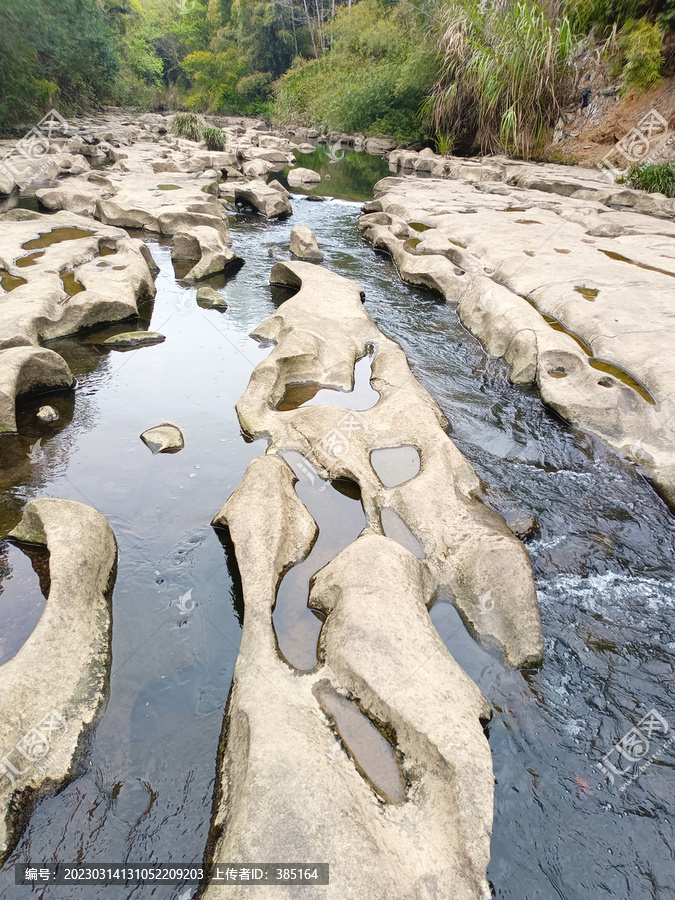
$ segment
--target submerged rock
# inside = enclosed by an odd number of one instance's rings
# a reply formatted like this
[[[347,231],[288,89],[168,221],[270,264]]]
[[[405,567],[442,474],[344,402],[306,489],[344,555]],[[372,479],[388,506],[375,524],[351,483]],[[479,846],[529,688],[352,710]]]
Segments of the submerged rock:
[[[85,770],[87,750],[93,731],[107,701],[111,656],[111,595],[116,570],[117,548],[115,538],[105,518],[95,510],[78,502],[59,499],[40,499],[27,502],[20,524],[9,534],[16,541],[46,545],[49,555],[50,585],[46,604],[40,620],[16,656],[0,666],[0,743],[3,755],[0,772],[0,866],[16,844],[39,797],[59,790]]]
[[[37,417],[42,421],[46,422],[50,422],[55,421],[59,419],[59,414],[55,408],[51,406],[42,406],[37,412]]]
[[[160,333],[139,331],[137,332],[128,332],[113,336],[101,342],[101,345],[115,349],[124,349],[145,346],[160,343],[166,340],[165,336]]]
[[[153,427],[147,430],[140,435],[141,440],[149,447],[153,454],[166,452],[173,453],[177,452],[184,448],[184,439],[181,431],[177,426],[170,423],[166,423],[161,425]]]
[[[320,262],[323,260],[323,254],[319,249],[316,237],[312,229],[307,226],[300,225],[292,228],[290,239],[290,251],[296,258],[307,261]]]
[[[219,309],[223,311],[227,309],[228,305],[224,298],[216,291],[209,287],[200,287],[197,292],[197,303],[204,308],[212,308]]]

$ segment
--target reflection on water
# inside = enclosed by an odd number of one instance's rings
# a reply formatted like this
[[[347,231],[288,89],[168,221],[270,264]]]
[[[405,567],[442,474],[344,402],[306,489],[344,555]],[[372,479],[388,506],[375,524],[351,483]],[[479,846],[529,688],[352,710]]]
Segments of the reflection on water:
[[[317,646],[323,619],[307,606],[310,581],[314,574],[354,541],[365,527],[366,521],[359,494],[340,490],[330,482],[321,480],[307,465],[301,454],[296,451],[289,451],[282,454],[299,479],[295,487],[298,496],[319,526],[319,533],[315,543],[306,559],[292,567],[283,578],[278,590],[273,620],[280,651],[289,663],[300,670],[311,670],[317,663]]]
[[[386,254],[375,253],[356,234],[359,203],[333,199],[317,204],[295,196],[293,216],[285,223],[244,215],[230,221],[234,249],[247,262],[238,272],[206,282],[219,289],[229,306],[223,315],[196,307],[194,287],[176,285],[167,243],[147,238],[161,267],[156,301],[143,307],[143,325],[168,335],[166,343],[127,354],[101,354],[84,339],[50,343],[67,357],[80,383],[55,427],[38,424],[31,404],[19,404],[21,454],[10,454],[0,440],[1,537],[18,522],[25,500],[37,496],[63,496],[92,504],[108,517],[121,548],[115,593],[111,698],[92,745],[90,772],[36,808],[23,839],[0,875],[1,900],[16,900],[11,863],[20,860],[201,860],[208,830],[218,737],[239,639],[242,602],[219,537],[207,524],[242,478],[249,460],[264,451],[264,442],[244,443],[233,408],[264,350],[247,336],[286,297],[268,286],[271,247],[287,249],[292,226],[305,223],[315,230],[328,268],[361,284],[370,316],[407,352],[413,369],[451,422],[453,439],[482,476],[488,502],[503,515],[532,514],[539,529],[528,545],[537,581],[546,645],[542,670],[513,673],[467,635],[453,606],[442,602],[430,613],[444,641],[494,706],[489,732],[497,781],[490,876],[497,897],[515,900],[655,899],[671,898],[674,804],[672,746],[623,793],[605,784],[595,764],[653,707],[675,727],[675,520],[638,470],[594,438],[563,425],[529,389],[510,385],[506,365],[491,358],[461,325],[455,310],[428,292],[403,285]],[[353,180],[345,162],[332,164],[323,149],[298,161],[332,175],[314,191],[368,199],[379,157],[358,157]],[[163,418],[182,426],[187,447],[177,455],[150,455],[137,435]],[[144,897],[147,890],[68,888],[69,899]],[[44,459],[32,465],[25,455],[41,434]],[[334,550],[342,546],[350,519],[336,521]],[[161,886],[150,893],[157,900],[177,900],[176,890]],[[296,489],[302,491],[330,494],[301,476]],[[64,897],[62,888],[45,889],[45,900]],[[296,594],[309,617],[304,586]],[[344,496],[351,514],[360,504]],[[337,190],[339,173],[350,183]]]

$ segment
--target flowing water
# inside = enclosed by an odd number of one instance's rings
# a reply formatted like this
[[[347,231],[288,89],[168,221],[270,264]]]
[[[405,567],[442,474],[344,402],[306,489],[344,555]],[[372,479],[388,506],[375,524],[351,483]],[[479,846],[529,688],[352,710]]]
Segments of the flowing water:
[[[312,226],[330,269],[358,281],[375,322],[405,349],[414,373],[440,404],[452,427],[452,437],[484,480],[486,501],[504,515],[535,515],[538,527],[527,544],[536,576],[545,637],[545,660],[542,669],[513,673],[469,637],[452,607],[443,602],[430,613],[446,645],[490,699],[494,712],[488,730],[495,770],[495,820],[489,876],[496,896],[513,900],[674,899],[674,745],[656,728],[642,762],[653,761],[624,791],[621,778],[609,785],[596,764],[653,708],[675,728],[675,519],[637,469],[593,437],[566,426],[527,389],[509,384],[505,364],[490,357],[460,323],[455,308],[426,291],[403,285],[389,259],[359,240],[355,223],[373,182],[388,171],[380,159],[349,153],[337,164],[320,150],[301,157],[301,164],[331,175],[318,192],[342,197],[314,203],[296,195],[292,219],[276,223],[245,214],[230,221],[234,248],[247,263],[230,277],[209,279],[229,303],[225,314],[196,306],[194,287],[176,283],[168,241],[145,237],[160,268],[155,302],[144,305],[139,325],[166,334],[165,343],[124,353],[102,349],[99,342],[129,324],[50,344],[65,356],[79,380],[77,390],[19,404],[20,436],[0,448],[0,539],[17,523],[27,499],[52,495],[89,503],[107,516],[119,543],[119,567],[113,599],[113,654],[110,699],[89,751],[89,771],[55,796],[38,803],[20,843],[0,874],[0,899],[12,900],[31,891],[13,887],[14,861],[200,863],[208,831],[219,733],[239,643],[243,604],[229,548],[209,523],[266,443],[244,441],[233,409],[254,367],[268,351],[247,336],[288,294],[267,285],[274,254],[284,258],[293,224]],[[45,558],[0,541],[0,662],[15,654],[34,626],[43,604]],[[34,892],[45,898],[183,898],[184,889],[170,888],[49,888]],[[317,492],[316,510],[345,508],[345,522],[357,532],[360,503],[302,475],[297,493]],[[177,454],[151,454],[138,435],[164,419],[182,426],[186,448]],[[42,424],[33,414],[45,401],[59,409],[59,422]]]

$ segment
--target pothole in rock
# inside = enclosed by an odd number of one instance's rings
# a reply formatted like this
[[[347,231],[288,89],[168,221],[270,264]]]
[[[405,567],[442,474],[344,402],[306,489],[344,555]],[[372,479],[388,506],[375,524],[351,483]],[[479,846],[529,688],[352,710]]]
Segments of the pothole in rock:
[[[317,647],[324,616],[308,607],[310,580],[317,571],[328,563],[359,536],[366,523],[358,486],[350,482],[323,481],[298,451],[286,451],[282,455],[299,479],[295,487],[297,495],[317,523],[319,530],[317,539],[306,559],[292,567],[284,576],[278,589],[273,616],[273,623],[280,652],[289,664],[302,671],[312,670],[317,662]]]
[[[383,507],[380,512],[380,519],[385,536],[396,541],[416,557],[419,558],[427,558],[423,546],[404,521],[395,511],[387,507]]]
[[[516,224],[531,225],[538,224],[536,225],[540,225],[544,224],[536,220],[518,219],[520,220],[514,220]]]
[[[49,554],[46,548],[30,545],[17,546],[11,543],[0,544],[0,665],[6,663],[18,653],[37,626],[46,605],[49,588]]]
[[[428,230],[434,227],[420,222],[408,222],[409,227],[416,231],[421,232]]]
[[[595,369],[603,372],[636,391],[645,401],[652,405],[655,405],[655,400],[647,388],[636,376],[624,369],[608,361],[595,357],[589,360],[591,366]],[[599,379],[598,384],[607,387],[615,386],[609,378]]]
[[[409,445],[377,449],[371,452],[370,458],[371,464],[383,486],[388,489],[393,488],[409,480],[418,474],[421,466],[419,453],[416,447]]]
[[[163,191],[180,190],[182,186],[171,184],[157,184],[157,190]]]
[[[75,273],[71,271],[62,273],[61,276],[63,287],[68,296],[71,297],[80,292],[84,291],[85,289],[84,285],[80,284],[75,278]]]
[[[575,286],[574,291],[580,294],[587,300],[591,302],[595,301],[595,300],[599,293],[598,289],[581,286]]]
[[[37,260],[43,256],[44,256],[44,249],[27,255],[16,260],[16,266],[22,268],[32,266],[37,264]]]
[[[371,385],[372,364],[373,354],[372,352],[357,361],[354,368],[354,389],[350,392],[344,392],[336,388],[330,388],[314,383],[299,383],[287,385],[284,396],[276,408],[280,411],[287,411],[309,406],[336,406],[357,411],[365,411],[376,405],[380,398],[380,394]]]
[[[43,249],[57,243],[89,237],[93,235],[94,231],[73,227],[60,227],[39,235],[39,237],[28,241],[21,245],[23,250],[34,250]]]
[[[138,778],[134,779],[115,785],[112,792],[113,801],[112,808],[115,815],[128,825],[134,826],[152,809],[156,796],[148,784]]]
[[[556,253],[563,254],[568,254],[572,252],[568,249],[554,248]]]
[[[656,267],[630,259],[616,252],[599,248],[597,249],[611,259],[625,262],[643,269],[660,273],[671,277],[675,277],[675,273],[667,270]]]
[[[367,716],[363,714],[355,702],[339,694],[330,687],[320,685],[316,687],[318,698],[333,720],[339,739],[329,754],[332,763],[345,765],[350,764],[350,756],[360,771],[384,798],[394,803],[401,803],[405,798],[405,783],[392,745]]]
[[[4,269],[0,269],[0,284],[5,291],[9,292],[22,285],[28,283],[25,279],[12,275]]]

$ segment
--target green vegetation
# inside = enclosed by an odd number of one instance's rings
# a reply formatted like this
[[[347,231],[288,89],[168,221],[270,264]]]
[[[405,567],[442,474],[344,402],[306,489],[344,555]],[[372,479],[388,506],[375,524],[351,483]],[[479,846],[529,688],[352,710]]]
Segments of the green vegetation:
[[[208,149],[212,151],[221,151],[225,149],[225,136],[220,128],[207,125],[202,130],[202,138],[205,142]]]
[[[438,54],[434,41],[422,40],[425,23],[417,9],[406,2],[385,6],[377,0],[363,0],[357,6],[340,8],[333,21],[323,30],[329,48],[320,58],[309,61],[296,60],[290,71],[278,82],[276,114],[282,120],[316,124],[328,130],[388,134],[401,141],[414,141],[424,137],[425,129],[421,108],[436,75]]]
[[[612,74],[621,90],[647,90],[675,68],[675,0],[0,0],[0,132],[29,128],[52,106],[66,116],[108,103],[154,109],[184,110],[174,126],[177,133],[216,148],[223,147],[223,134],[198,118],[206,113],[255,115],[271,120],[310,124],[325,130],[387,134],[399,142],[432,145],[443,155],[474,150],[509,152],[525,156],[537,155],[548,141],[563,108],[578,98],[577,61],[590,50]]]
[[[661,193],[670,198],[675,198],[675,163],[665,163],[663,164],[640,164],[632,166],[626,175],[625,182],[631,187],[654,193]]]
[[[578,52],[578,42],[566,17],[556,20],[548,18],[542,0],[516,0],[504,6],[492,6],[473,0],[453,3],[447,10],[439,45],[444,53],[439,76],[427,106],[435,130],[453,134],[464,144],[478,143],[483,151],[506,150],[527,156],[541,147],[551,125],[559,116],[561,107],[570,99],[575,79],[574,62]]]
[[[201,141],[204,125],[204,121],[197,113],[179,113],[174,118],[172,124],[172,130],[175,135],[195,141]]]

